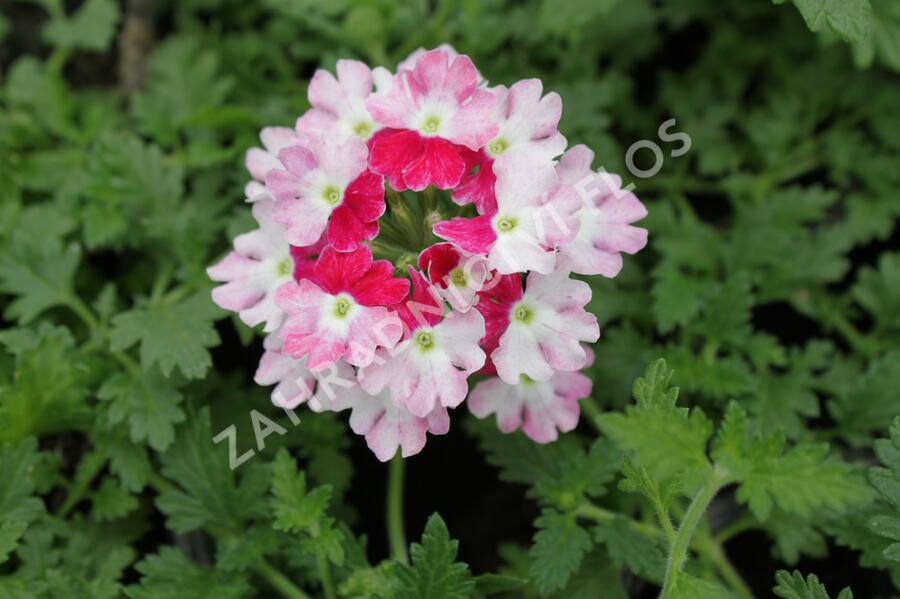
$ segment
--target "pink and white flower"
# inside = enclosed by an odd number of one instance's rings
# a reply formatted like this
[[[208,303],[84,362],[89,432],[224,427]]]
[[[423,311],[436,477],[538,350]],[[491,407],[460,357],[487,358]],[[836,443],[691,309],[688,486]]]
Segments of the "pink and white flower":
[[[495,97],[493,119],[499,126],[499,133],[478,152],[469,154],[466,172],[475,171],[471,174],[466,175],[452,194],[453,200],[460,205],[474,203],[480,215],[496,214],[497,205],[494,193],[495,174],[494,165],[516,160],[522,154],[530,164],[549,164],[566,149],[566,139],[556,129],[562,113],[562,101],[558,94],[552,92],[542,97],[543,87],[539,79],[527,79],[515,83],[509,89],[501,85],[490,89]]]
[[[283,352],[297,359],[308,355],[307,367],[314,372],[322,370],[341,358],[356,366],[365,366],[371,363],[377,347],[393,347],[402,336],[402,323],[390,308],[405,299],[409,289],[409,281],[392,277],[394,266],[386,260],[373,261],[371,250],[364,245],[352,252],[339,252],[327,246],[320,255],[314,270],[314,280],[306,279],[284,285],[276,295],[276,303],[289,315],[279,333],[284,342]]]
[[[425,417],[415,416],[407,409],[392,402],[387,389],[372,396],[357,384],[347,387],[337,387],[330,392],[320,389],[308,404],[315,412],[351,410],[350,425],[355,434],[364,435],[368,446],[380,461],[387,462],[400,450],[402,457],[409,457],[418,453],[424,448],[428,432],[440,436],[449,430],[449,416],[445,408],[437,407]],[[352,375],[352,368],[338,361],[338,372],[348,376]]]
[[[590,169],[595,154],[584,145],[578,145],[568,150],[560,160],[556,168],[561,180],[577,189],[584,199],[583,204],[576,214],[580,223],[575,238],[559,247],[558,266],[582,275],[600,275],[614,278],[622,268],[621,252],[633,254],[645,247],[647,240],[647,230],[630,224],[644,218],[648,211],[632,192],[621,189],[622,177],[604,172],[595,172]]]
[[[471,60],[464,55],[452,56],[444,50],[431,50],[418,57],[412,69],[401,69],[388,87],[371,95],[365,104],[377,122],[386,128],[372,137],[369,161],[372,170],[387,177],[392,188],[399,191],[410,189],[420,191],[431,185],[444,189],[456,187],[463,175],[466,164],[459,146],[475,151],[496,135],[498,128],[490,119],[494,98],[489,92],[477,88],[478,74]]]
[[[443,299],[449,302],[454,309],[461,312],[466,312],[473,306],[477,298],[477,293],[481,290],[489,276],[489,270],[486,259],[482,256],[469,254],[460,250],[451,243],[436,243],[422,251],[418,258],[418,267],[427,274],[428,279]]]
[[[563,111],[560,98],[533,78],[490,89],[469,58],[444,44],[433,50],[416,49],[393,73],[352,60],[338,60],[334,74],[318,69],[308,87],[311,109],[297,119],[295,128],[267,127],[260,132],[262,147],[248,150],[245,163],[253,179],[244,189],[260,228],[235,238],[233,251],[207,272],[221,284],[213,290],[214,301],[252,326],[264,323],[264,352],[254,378],[260,385],[272,385],[272,402],[288,410],[306,402],[314,411],[351,409],[350,424],[383,462],[399,452],[405,458],[422,450],[428,434],[445,434],[449,426],[448,410],[470,398],[470,409],[478,418],[494,414],[505,433],[520,428],[535,442],[546,443],[578,425],[579,401],[591,392],[591,380],[577,372],[593,358],[587,343],[599,339],[598,319],[584,310],[591,297],[590,287],[571,274],[615,276],[622,267],[622,252],[633,253],[646,246],[647,231],[634,225],[647,212],[616,176],[591,171],[593,153],[582,145],[565,151],[566,140],[557,128]],[[385,178],[393,191],[421,191],[431,186],[449,190],[457,205],[473,204],[478,215],[441,221],[433,195],[421,197],[428,214],[407,218],[403,207],[413,193],[399,194],[385,239],[378,239],[380,218],[386,213]],[[373,250],[395,258],[398,267],[407,267],[411,281],[394,276],[394,263],[373,260]],[[429,228],[444,241],[422,248]],[[469,390],[468,378],[473,373],[491,377]],[[408,266],[410,253],[418,251],[418,270]],[[455,214],[473,214],[465,207]]]
[[[250,148],[245,154],[245,165],[253,179],[245,186],[245,197],[247,202],[254,202],[264,198],[272,198],[264,186],[265,177],[270,170],[283,168],[277,157],[278,153],[283,149],[298,143],[299,139],[295,131],[285,127],[266,127],[261,130],[260,137],[263,147]]]
[[[306,140],[313,138],[322,138],[334,143],[341,143],[350,138],[355,137],[365,142],[380,128],[366,109],[365,101],[372,92],[373,80],[372,70],[365,64],[356,60],[341,59],[337,61],[336,68],[337,77],[323,69],[317,70],[309,84],[308,95],[312,108],[298,119],[296,125],[297,132]]]
[[[312,139],[307,146],[293,146],[280,151],[278,157],[284,168],[269,171],[265,183],[276,199],[275,219],[286,226],[285,236],[291,244],[301,246],[314,244],[326,230],[329,243],[339,251],[353,251],[361,241],[373,239],[378,233],[378,220],[385,210],[383,179],[367,169],[367,147],[358,139],[352,138],[340,144],[329,143],[321,139]]]
[[[437,407],[456,407],[464,400],[468,392],[467,377],[485,364],[485,354],[478,345],[485,332],[484,319],[475,309],[465,313],[453,312],[441,317],[441,305],[431,293],[427,282],[420,273],[410,267],[410,274],[413,284],[413,297],[411,302],[401,308],[401,317],[409,328],[404,340],[389,352],[381,352],[371,364],[361,369],[359,375],[360,385],[371,394],[376,394],[388,387],[393,402],[408,409],[414,416],[425,417]]]
[[[468,402],[469,409],[477,418],[484,418],[495,413],[499,431],[510,433],[520,428],[529,438],[538,443],[548,443],[556,440],[559,432],[569,432],[577,426],[580,412],[578,401],[590,395],[592,388],[591,379],[579,372],[555,371],[550,379],[545,381],[534,381],[524,375],[517,384],[510,384],[499,378],[492,378],[477,384],[470,395]]]
[[[573,371],[584,367],[588,360],[588,355],[580,342],[595,342],[599,337],[599,327],[596,317],[583,309],[592,296],[588,283],[568,278],[566,271],[557,271],[549,275],[534,273],[528,274],[525,292],[516,290],[514,281],[508,279],[484,295],[499,298],[488,307],[483,300],[477,306],[488,323],[486,330],[496,333],[505,323],[505,328],[498,338],[497,348],[492,351],[491,358],[499,376],[508,384],[517,384],[523,374],[536,381],[547,381],[555,370]]]
[[[271,395],[272,403],[277,406],[286,409],[293,409],[311,398],[315,387],[316,380],[313,374],[306,366],[306,357],[296,360],[281,351],[283,342],[275,333],[266,336],[263,343],[265,351],[261,359],[253,380],[258,384],[264,386],[276,385]]]
[[[433,231],[436,235],[457,245],[466,252],[487,255],[489,267],[501,274],[532,271],[548,274],[556,267],[556,246],[572,239],[577,233],[578,221],[575,215],[581,204],[577,193],[573,187],[563,184],[557,176],[552,163],[537,163],[524,159],[495,165],[497,210],[496,214],[465,218],[460,217],[434,224]]]
[[[208,276],[214,281],[226,283],[213,289],[211,298],[221,308],[238,313],[241,320],[250,327],[265,323],[263,331],[272,332],[280,326],[284,318],[284,312],[275,304],[275,295],[278,288],[292,279],[294,265],[289,244],[284,238],[283,228],[273,220],[273,202],[269,199],[261,199],[253,204],[252,213],[261,228],[237,236],[233,243],[234,249],[217,264],[207,269]]]

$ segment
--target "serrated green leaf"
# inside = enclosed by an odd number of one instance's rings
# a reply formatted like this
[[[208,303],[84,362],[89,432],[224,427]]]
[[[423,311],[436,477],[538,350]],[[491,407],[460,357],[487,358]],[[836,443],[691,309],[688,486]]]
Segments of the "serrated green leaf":
[[[450,539],[448,528],[438,514],[433,514],[427,521],[420,543],[413,543],[410,547],[411,565],[395,564],[394,571],[397,580],[392,596],[402,599],[416,599],[423,597],[438,599],[462,599],[471,596],[476,584],[466,564],[456,561],[458,550],[458,541]]]
[[[772,590],[777,596],[786,599],[829,599],[829,595],[825,587],[814,574],[810,574],[804,579],[801,573],[797,571],[790,573],[784,570],[779,570],[776,575],[776,587]],[[835,599],[853,599],[853,594],[849,588],[844,588]]]
[[[220,313],[205,291],[200,292],[176,303],[159,302],[118,314],[112,320],[111,349],[119,351],[140,343],[141,365],[146,370],[157,364],[164,376],[169,377],[176,365],[186,378],[202,378],[212,363],[208,349],[221,341],[212,323]]]
[[[164,451],[174,439],[176,424],[184,421],[185,416],[179,405],[182,399],[181,394],[159,375],[153,371],[141,373],[117,373],[110,377],[97,391],[97,396],[100,400],[110,402],[108,419],[111,426],[128,421],[131,440],[136,443],[145,442],[158,451]]]
[[[534,537],[534,544],[530,551],[531,563],[530,571],[540,595],[547,595],[554,591],[563,589],[573,574],[577,571],[586,552],[590,550],[593,544],[590,535],[577,522],[574,515],[562,513],[546,508],[535,522],[538,530]]]
[[[162,547],[157,554],[151,555],[137,564],[136,568],[141,575],[140,583],[125,588],[125,595],[133,599],[176,599],[184,597],[221,597],[225,599],[237,599],[243,597],[251,590],[246,578],[237,573],[224,573],[192,563],[182,551],[174,547]]]

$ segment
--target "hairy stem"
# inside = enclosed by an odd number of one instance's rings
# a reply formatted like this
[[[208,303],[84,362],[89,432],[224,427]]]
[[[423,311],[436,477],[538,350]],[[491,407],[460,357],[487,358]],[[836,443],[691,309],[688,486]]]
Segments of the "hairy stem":
[[[728,482],[726,477],[715,473],[708,482],[700,489],[691,502],[677,531],[670,549],[669,561],[667,565],[661,599],[668,599],[674,595],[678,577],[683,569],[694,534],[710,502],[722,487]]]
[[[408,558],[403,519],[403,473],[404,468],[403,459],[399,451],[390,462],[389,469],[389,476],[387,494],[387,516],[388,534],[391,556],[397,561],[404,564],[408,563]]]

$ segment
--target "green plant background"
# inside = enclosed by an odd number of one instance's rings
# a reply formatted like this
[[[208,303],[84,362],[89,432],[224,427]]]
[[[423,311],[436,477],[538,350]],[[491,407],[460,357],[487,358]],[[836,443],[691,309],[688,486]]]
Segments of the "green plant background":
[[[900,587],[900,423],[888,432],[900,409],[900,259],[897,249],[900,196],[900,3],[895,0],[798,0],[782,3],[705,0],[412,0],[265,0],[11,1],[0,6],[0,293],[0,597],[465,597],[470,596],[653,597],[750,597],[824,598],[849,585],[861,597],[889,597]],[[344,415],[308,415],[295,428],[252,381],[261,339],[211,303],[204,268],[224,253],[232,236],[253,227],[243,196],[243,155],[263,125],[290,125],[306,107],[306,83],[315,69],[349,56],[392,67],[412,50],[447,42],[473,57],[484,77],[499,84],[536,76],[564,99],[563,134],[596,150],[597,165],[625,175],[624,151],[641,138],[659,142],[666,157],[660,174],[645,180],[626,176],[649,209],[650,245],[614,280],[592,279],[594,310],[604,328],[590,372],[595,385],[578,430],[545,447],[456,411],[451,435],[433,438],[407,469],[405,518],[412,550],[386,535],[383,494],[387,472],[348,430]],[[288,431],[266,437],[266,448],[233,473],[226,444],[213,445],[213,435],[234,423],[240,452],[255,448],[250,410],[259,410]],[[674,158],[656,130],[669,117],[693,140],[689,153]]]

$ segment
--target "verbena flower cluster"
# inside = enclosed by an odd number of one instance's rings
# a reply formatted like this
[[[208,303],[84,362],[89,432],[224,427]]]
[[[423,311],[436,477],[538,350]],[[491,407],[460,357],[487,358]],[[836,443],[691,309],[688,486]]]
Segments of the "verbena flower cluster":
[[[245,162],[252,178],[245,191],[260,229],[235,237],[233,251],[207,272],[222,284],[213,291],[214,302],[268,333],[255,381],[274,386],[273,403],[290,410],[305,402],[314,411],[351,409],[350,424],[381,461],[420,452],[428,434],[446,434],[450,424],[448,410],[465,402],[477,417],[493,416],[504,433],[520,429],[535,442],[546,443],[577,426],[580,400],[591,394],[591,380],[579,371],[594,359],[587,345],[599,339],[598,320],[584,308],[591,299],[591,286],[571,275],[615,276],[622,267],[621,252],[633,253],[645,246],[648,232],[631,224],[647,215],[644,207],[616,176],[592,171],[593,152],[581,144],[566,150],[567,140],[557,129],[563,107],[558,93],[544,93],[539,79],[521,80],[508,87],[488,85],[469,58],[447,47],[414,53],[393,73],[353,60],[338,60],[335,76],[323,69],[315,73],[308,90],[311,107],[292,128],[266,127],[260,134],[263,147],[249,150]],[[428,247],[413,248],[414,259],[382,259],[378,235],[387,218],[419,225]],[[450,191],[441,204],[434,190]]]

